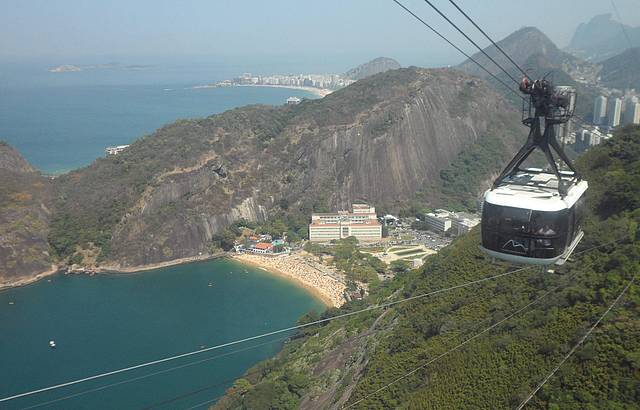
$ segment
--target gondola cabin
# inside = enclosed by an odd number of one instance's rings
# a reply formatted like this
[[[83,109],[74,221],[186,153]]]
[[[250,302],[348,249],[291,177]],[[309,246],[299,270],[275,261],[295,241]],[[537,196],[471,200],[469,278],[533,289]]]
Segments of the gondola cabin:
[[[559,194],[558,179],[554,174],[546,173],[539,169],[527,169],[504,179],[495,187],[485,193],[482,210],[482,250],[491,257],[516,263],[542,265],[563,264],[573,251],[583,236],[582,226],[584,217],[584,195],[588,187],[588,182],[574,179],[568,188],[564,197]],[[561,172],[563,181],[573,176],[573,172]]]

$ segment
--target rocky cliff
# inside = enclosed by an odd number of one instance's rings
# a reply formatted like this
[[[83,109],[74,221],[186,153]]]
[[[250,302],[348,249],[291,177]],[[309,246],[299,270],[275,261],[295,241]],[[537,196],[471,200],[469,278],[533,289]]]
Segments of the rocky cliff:
[[[116,267],[129,267],[193,256],[210,251],[212,236],[237,219],[262,220],[283,202],[295,207],[313,208],[322,205],[332,208],[346,207],[355,200],[367,200],[374,204],[391,204],[411,198],[419,189],[438,183],[441,172],[465,147],[491,135],[502,139],[506,152],[513,151],[516,132],[523,132],[517,121],[518,115],[498,94],[481,81],[452,70],[427,70],[412,68],[385,72],[360,81],[322,99],[284,107],[255,106],[238,109],[200,120],[180,121],[138,141],[122,154],[99,160],[93,165],[58,178],[55,185],[60,205],[54,218],[54,246],[61,255],[76,253],[79,246],[95,256],[98,263]]]
[[[51,193],[49,180],[42,176],[14,149],[4,142],[0,142],[0,201],[0,288],[8,284],[12,284],[27,280],[38,274],[52,269],[52,261],[47,240],[50,211]]]
[[[409,68],[384,72],[359,81],[320,100],[310,100],[294,106],[248,106],[202,119],[177,121],[137,141],[121,154],[98,159],[91,166],[62,175],[49,183],[23,163],[21,174],[31,182],[31,187],[41,184],[39,193],[29,196],[29,211],[39,226],[38,230],[18,228],[35,246],[25,246],[32,255],[43,255],[30,269],[14,269],[28,274],[44,270],[48,262],[46,237],[59,262],[122,269],[207,254],[212,251],[212,237],[240,218],[259,222],[278,210],[303,210],[304,216],[313,209],[346,207],[358,199],[390,208],[416,197],[417,192],[429,188],[434,194],[442,183],[441,174],[466,148],[484,144],[485,139],[503,147],[496,162],[478,172],[495,172],[524,135],[517,112],[495,91],[483,81],[454,70]],[[16,259],[3,256],[2,267]],[[435,204],[439,196],[435,195],[424,200]],[[18,240],[15,235],[6,241],[14,245]]]

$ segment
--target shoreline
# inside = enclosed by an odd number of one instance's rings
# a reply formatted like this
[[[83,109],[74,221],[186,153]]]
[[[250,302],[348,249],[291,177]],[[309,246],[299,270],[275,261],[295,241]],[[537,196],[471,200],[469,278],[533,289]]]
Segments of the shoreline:
[[[126,274],[130,274],[179,265],[211,260],[221,258],[228,256],[227,252],[221,252],[217,253],[175,259],[168,261],[160,262],[144,265],[140,265],[129,267],[122,267],[118,265],[104,265],[95,269],[94,273],[101,273]]]
[[[333,278],[327,279],[327,283],[323,285],[317,283],[313,283],[309,280],[304,280],[304,275],[296,274],[294,266],[289,269],[284,269],[275,262],[281,262],[280,265],[286,264],[285,258],[291,258],[293,255],[273,256],[263,256],[247,254],[235,254],[230,256],[234,261],[254,267],[283,278],[303,288],[323,302],[328,307],[339,307],[346,302],[342,294],[347,286]],[[338,287],[340,287],[340,292],[330,290],[328,282],[335,282],[331,284]],[[287,262],[300,262],[297,256],[293,256],[296,258]]]
[[[54,275],[62,271],[59,266],[52,265],[51,269],[39,273],[32,277],[20,279],[14,282],[4,283],[0,284],[0,292],[11,289],[16,288],[27,286],[46,278],[47,277]]]
[[[112,275],[141,273],[151,270],[174,266],[223,258],[228,258],[240,264],[253,267],[282,278],[305,290],[312,296],[328,307],[339,307],[346,302],[341,293],[347,288],[343,283],[311,266],[299,255],[289,255],[270,257],[246,254],[235,254],[226,252],[181,258],[152,264],[129,267],[123,267],[116,265],[109,265],[101,266],[93,270],[86,269],[72,270],[67,270],[63,267],[52,265],[51,269],[37,274],[32,277],[20,279],[14,282],[0,284],[0,292],[33,284],[53,275],[62,273],[78,275],[83,274],[114,274]],[[275,263],[276,258],[292,258],[288,261],[278,260],[281,265],[291,265],[291,262],[305,265],[311,270],[319,271],[313,273],[326,281],[322,283],[314,283],[301,277],[300,272],[296,273],[294,267],[283,268]],[[302,276],[307,275],[311,272],[302,272]],[[333,289],[330,289],[337,286],[339,290]]]
[[[133,274],[161,268],[210,260],[227,257],[228,255],[225,251],[220,253],[210,254],[199,256],[180,258],[172,260],[145,265],[141,265],[130,267],[122,267],[114,265],[107,265],[98,267],[94,269],[82,269],[76,271],[59,266],[52,265],[51,269],[47,271],[41,272],[32,277],[20,279],[14,282],[0,284],[0,292],[6,290],[25,286],[33,284],[45,278],[56,274],[65,272],[72,275],[89,274]]]
[[[284,85],[268,84],[234,84],[229,86],[209,85],[201,85],[192,87],[192,89],[224,88],[231,87],[260,87],[279,88],[283,88],[295,90],[305,91],[313,94],[321,98],[322,98],[332,93],[335,90],[325,89],[321,89],[313,87],[301,86]]]

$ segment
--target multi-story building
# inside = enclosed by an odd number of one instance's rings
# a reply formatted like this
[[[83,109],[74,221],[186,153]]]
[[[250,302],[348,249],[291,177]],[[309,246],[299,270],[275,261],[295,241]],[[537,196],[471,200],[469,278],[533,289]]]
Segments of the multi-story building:
[[[593,118],[593,124],[600,125],[604,124],[607,118],[607,114],[606,110],[607,106],[607,98],[604,96],[600,96],[595,99],[594,105]]]
[[[626,105],[624,113],[624,117],[623,117],[625,125],[632,124],[640,124],[640,103],[638,103],[637,99],[631,99],[625,103]]]
[[[328,242],[353,236],[362,242],[372,242],[379,241],[382,237],[382,226],[377,219],[375,208],[365,204],[353,204],[351,212],[347,211],[340,211],[336,213],[316,213],[312,214],[312,220],[309,226],[309,237],[311,242]]]
[[[620,123],[621,112],[622,108],[622,103],[621,99],[617,98],[611,98],[609,102],[607,112],[608,110],[608,126],[611,128],[617,127]]]
[[[456,235],[462,235],[467,233],[474,227],[480,223],[481,219],[476,215],[462,212],[454,213],[455,217],[452,221],[452,229]]]
[[[435,232],[441,233],[445,233],[452,228],[453,220],[456,217],[453,213],[443,209],[438,209],[433,212],[425,214],[425,221],[429,229]]]

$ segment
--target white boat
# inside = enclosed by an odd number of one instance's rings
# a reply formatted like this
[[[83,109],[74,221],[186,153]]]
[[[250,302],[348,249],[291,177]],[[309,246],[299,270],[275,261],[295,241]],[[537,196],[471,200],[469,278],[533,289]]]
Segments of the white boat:
[[[49,344],[51,348],[55,348],[56,346],[56,344],[54,340],[50,340],[49,343]]]

